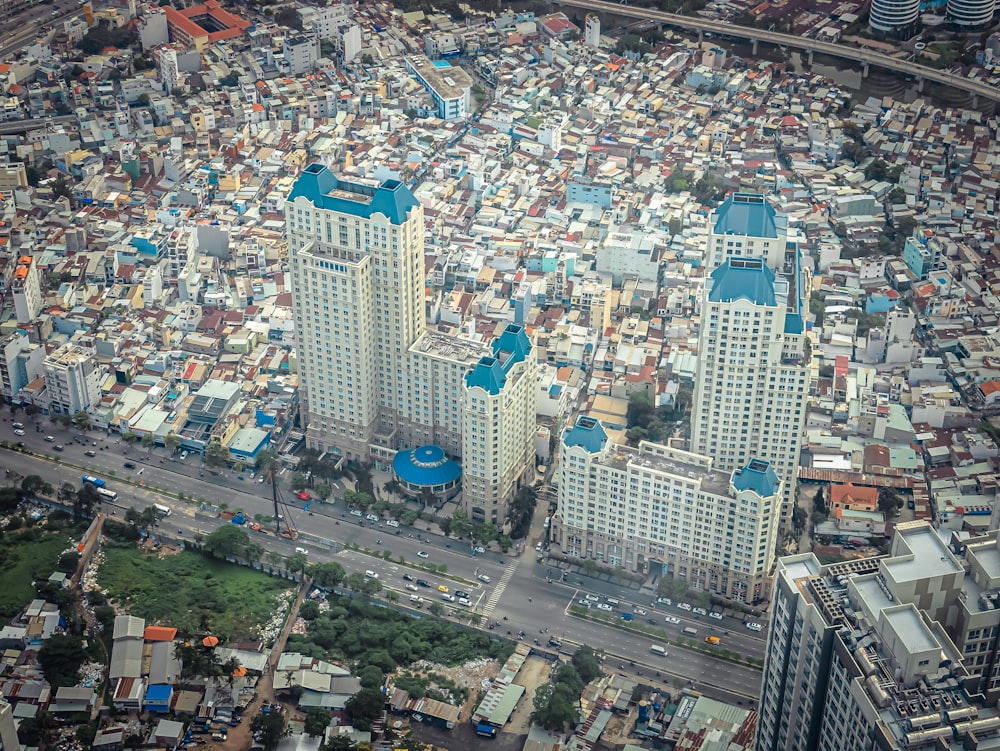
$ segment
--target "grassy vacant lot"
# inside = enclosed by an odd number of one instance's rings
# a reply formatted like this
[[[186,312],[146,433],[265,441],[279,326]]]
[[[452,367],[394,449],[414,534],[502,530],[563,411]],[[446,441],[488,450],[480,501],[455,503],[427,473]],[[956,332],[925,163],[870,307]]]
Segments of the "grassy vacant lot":
[[[0,622],[6,623],[36,596],[32,580],[46,580],[56,570],[60,554],[73,543],[68,534],[61,531],[47,531],[42,527],[28,530],[7,530],[0,541],[0,569],[3,573],[3,585],[0,589]]]
[[[205,557],[197,553],[185,551],[162,557],[145,553],[131,544],[105,541],[105,559],[98,572],[98,582],[106,592],[109,600],[125,608],[132,615],[145,618],[148,624],[175,626],[184,635],[214,634],[224,641],[234,639],[249,639],[257,636],[257,627],[266,622],[277,609],[276,594],[289,588],[289,583],[250,569]]]

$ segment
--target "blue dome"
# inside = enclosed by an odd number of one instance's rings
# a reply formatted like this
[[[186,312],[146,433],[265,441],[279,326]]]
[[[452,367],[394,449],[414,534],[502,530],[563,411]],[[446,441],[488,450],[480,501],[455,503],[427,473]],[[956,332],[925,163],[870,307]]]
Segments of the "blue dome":
[[[403,482],[422,487],[431,487],[448,484],[458,479],[461,474],[461,466],[447,457],[442,447],[427,445],[410,450],[398,452],[393,460],[393,470],[397,477]]]

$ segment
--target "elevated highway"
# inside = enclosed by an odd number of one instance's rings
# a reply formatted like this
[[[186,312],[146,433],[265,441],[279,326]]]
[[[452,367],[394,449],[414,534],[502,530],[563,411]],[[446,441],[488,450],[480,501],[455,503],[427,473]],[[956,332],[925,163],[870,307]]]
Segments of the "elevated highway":
[[[707,32],[751,41],[755,48],[761,42],[804,51],[811,57],[815,52],[860,63],[866,75],[871,65],[915,77],[919,81],[929,81],[973,94],[975,104],[977,96],[1000,103],[1000,88],[987,83],[897,58],[869,49],[849,46],[761,29],[752,28],[715,20],[678,15],[601,0],[555,0],[556,4],[620,16],[646,20],[703,34]]]
[[[12,120],[4,122],[0,122],[0,135],[10,135],[24,133],[46,127],[46,126],[76,122],[76,117],[71,115],[63,115],[37,119]]]

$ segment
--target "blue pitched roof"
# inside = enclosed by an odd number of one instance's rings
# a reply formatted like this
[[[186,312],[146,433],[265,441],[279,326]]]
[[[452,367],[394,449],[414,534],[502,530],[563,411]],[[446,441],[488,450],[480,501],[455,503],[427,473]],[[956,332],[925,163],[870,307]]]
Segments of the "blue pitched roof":
[[[785,316],[784,333],[791,334],[802,334],[805,328],[802,316],[797,313],[790,313]]]
[[[750,193],[734,193],[726,199],[716,212],[715,234],[730,234],[746,236],[777,238],[776,211],[762,194]]]
[[[732,483],[737,491],[751,490],[764,499],[775,494],[780,482],[770,463],[759,459],[752,459],[744,469],[733,472]]]
[[[377,188],[338,179],[325,165],[314,163],[305,168],[295,183],[287,199],[292,202],[301,195],[319,208],[350,214],[368,219],[375,214],[383,214],[395,225],[404,223],[408,210],[420,204],[410,190],[399,180],[386,180]]]
[[[500,336],[492,342],[493,356],[484,356],[480,360],[466,376],[466,384],[468,388],[481,387],[493,396],[499,394],[505,383],[507,374],[515,364],[525,361],[530,355],[532,344],[524,328],[515,324],[508,324]]]
[[[746,299],[758,305],[774,306],[776,302],[774,287],[775,275],[761,258],[731,257],[711,273],[712,284],[708,299],[713,302],[728,302],[740,299]]]
[[[608,439],[607,435],[599,421],[592,417],[579,417],[574,427],[564,433],[563,441],[565,446],[569,448],[581,446],[589,453],[596,453],[603,449]]]

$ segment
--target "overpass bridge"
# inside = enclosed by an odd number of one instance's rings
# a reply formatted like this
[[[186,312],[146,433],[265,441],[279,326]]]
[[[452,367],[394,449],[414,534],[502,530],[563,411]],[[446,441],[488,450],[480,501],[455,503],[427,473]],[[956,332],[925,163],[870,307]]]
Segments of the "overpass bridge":
[[[920,82],[929,81],[970,93],[973,97],[973,106],[977,106],[979,96],[1000,103],[1000,87],[945,71],[938,70],[906,60],[902,60],[870,49],[854,47],[761,29],[751,28],[716,20],[685,16],[601,0],[553,0],[554,4],[652,21],[658,24],[675,27],[697,32],[701,35],[707,32],[752,41],[755,53],[759,42],[801,50],[807,53],[810,61],[815,52],[860,63],[866,76],[871,65],[912,76]]]

